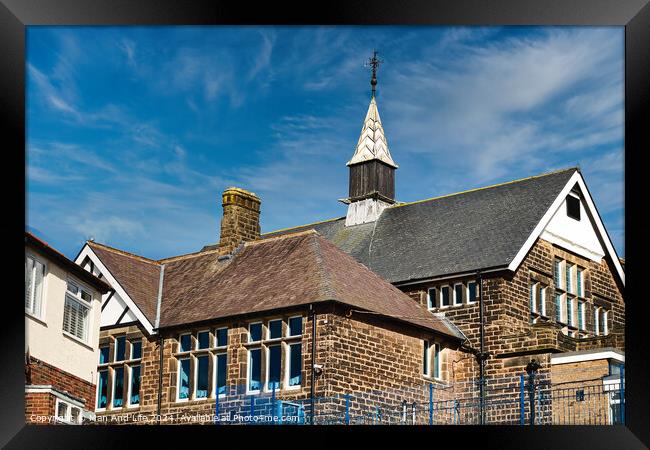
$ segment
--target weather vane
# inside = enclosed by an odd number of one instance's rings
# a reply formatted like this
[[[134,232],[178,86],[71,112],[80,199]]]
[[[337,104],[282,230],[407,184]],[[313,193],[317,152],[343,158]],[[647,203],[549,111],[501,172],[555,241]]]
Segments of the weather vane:
[[[367,63],[366,62],[366,67],[372,67],[372,76],[371,80],[372,92],[372,96],[374,99],[376,92],[376,88],[377,82],[376,73],[378,68],[380,64],[384,62],[383,60],[379,60],[377,57],[378,52],[374,49],[373,57],[369,59]]]

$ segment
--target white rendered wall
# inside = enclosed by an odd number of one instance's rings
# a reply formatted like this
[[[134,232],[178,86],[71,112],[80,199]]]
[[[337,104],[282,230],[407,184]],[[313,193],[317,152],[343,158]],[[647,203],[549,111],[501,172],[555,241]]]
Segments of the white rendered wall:
[[[347,226],[366,223],[375,221],[380,215],[384,209],[391,205],[380,200],[370,199],[364,199],[364,200],[353,202],[349,204],[345,224]]]
[[[93,296],[89,317],[88,340],[85,344],[63,332],[63,317],[68,273],[38,252],[28,248],[27,253],[33,255],[47,266],[44,281],[42,299],[42,315],[40,321],[25,312],[25,351],[29,350],[30,355],[49,364],[92,383],[95,383],[94,376],[98,361],[99,326],[100,320],[101,294],[72,276],[71,278],[81,285],[86,287]]]
[[[569,217],[566,213],[566,198],[555,213],[542,233],[540,237],[550,242],[563,247],[573,252],[595,261],[599,262],[606,253],[601,244],[593,224],[581,199],[580,204],[580,221]]]

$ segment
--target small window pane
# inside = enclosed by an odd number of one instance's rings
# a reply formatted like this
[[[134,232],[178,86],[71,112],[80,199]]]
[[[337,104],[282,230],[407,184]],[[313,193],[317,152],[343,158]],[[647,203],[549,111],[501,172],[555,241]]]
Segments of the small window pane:
[[[62,402],[58,402],[57,411],[57,418],[61,419],[62,420],[67,420],[67,416],[68,406],[66,403]]]
[[[72,293],[75,294],[77,294],[79,290],[79,288],[74,284],[70,282],[68,282],[67,285],[67,290]]]
[[[468,302],[475,302],[477,299],[477,283],[473,282],[469,282],[468,285]]]
[[[268,328],[269,326],[269,339],[281,338],[282,336],[282,320],[271,320],[273,321],[269,321]]]
[[[460,284],[458,284],[454,286],[454,305],[458,305],[462,304],[463,300],[463,286]]]
[[[98,389],[97,408],[106,408],[107,402],[107,396],[108,374],[108,370],[99,371]]]
[[[139,404],[140,396],[139,396],[141,376],[140,369],[140,365],[136,365],[131,367],[130,394],[130,405],[135,405]]]
[[[187,399],[189,396],[189,385],[190,363],[190,358],[184,358],[179,360],[179,384],[178,399]]]
[[[221,328],[216,331],[216,335],[217,347],[219,347],[226,346],[228,342],[228,329],[226,328]]]
[[[555,287],[561,288],[561,261],[562,260],[556,259],[554,265],[554,279]]]
[[[131,359],[140,359],[142,356],[142,342],[140,341],[135,341],[130,345],[132,345],[131,350]]]
[[[438,344],[434,344],[433,349],[434,354],[433,357],[433,361],[434,377],[439,379],[440,375],[440,348]]]
[[[269,370],[268,389],[279,389],[280,385],[281,371],[281,345],[276,345],[268,347],[269,355]]]
[[[449,291],[449,287],[446,286],[441,288],[441,302],[442,306],[449,306],[450,304]]]
[[[566,199],[566,208],[567,216],[576,220],[580,220],[580,200],[577,198],[570,195]]]
[[[302,364],[301,344],[291,344],[290,347],[290,355],[289,362],[290,366],[289,371],[289,386],[297,386],[301,384],[301,370]]]
[[[255,390],[259,390],[261,386],[261,349],[254,349],[249,351],[249,390],[253,391]]]
[[[289,336],[297,336],[302,334],[302,325],[303,319],[300,315],[299,317],[293,317],[289,319]]]
[[[115,361],[123,361],[125,358],[126,344],[126,340],[125,336],[121,336],[116,339],[116,344]]]
[[[104,364],[109,362],[109,355],[110,347],[108,346],[102,346],[104,347],[100,347],[99,352],[100,350],[99,360],[99,364]]]
[[[425,340],[426,341],[423,341],[424,345],[423,346],[423,374],[428,376],[429,372],[429,342]]]
[[[80,422],[80,409],[75,407],[71,407],[70,412],[70,422],[75,424],[79,424]]]
[[[562,307],[561,294],[556,294],[555,298],[556,308],[556,322],[562,322]]]
[[[209,348],[209,332],[207,331],[202,331],[204,332],[199,332],[197,336],[198,345],[198,349],[205,349]]]
[[[182,352],[190,351],[192,349],[191,342],[192,344],[191,335],[189,334],[185,334],[180,336],[180,346],[179,351]]]
[[[206,398],[208,395],[208,389],[209,367],[209,356],[207,355],[197,357],[197,368],[196,391],[196,398]]]
[[[227,368],[227,355],[224,353],[216,355],[217,369],[217,381],[216,379],[217,393],[220,394],[225,394],[226,390]]]
[[[262,324],[260,323],[256,323],[254,324],[250,324],[249,327],[249,342],[256,342],[261,340],[262,338]]]
[[[123,406],[123,400],[124,378],[124,367],[119,367],[114,369],[114,379],[113,402],[113,407],[119,407]]]
[[[83,290],[81,290],[81,298],[86,301],[90,302],[92,298],[91,294]]]
[[[436,307],[436,289],[431,287],[428,291],[427,304],[428,309],[432,309]]]
[[[583,279],[582,275],[582,271],[583,270],[579,269],[577,271],[577,295],[581,297],[583,296],[583,288],[582,283]]]
[[[573,318],[573,302],[570,298],[567,302],[567,323],[572,326],[574,325]]]

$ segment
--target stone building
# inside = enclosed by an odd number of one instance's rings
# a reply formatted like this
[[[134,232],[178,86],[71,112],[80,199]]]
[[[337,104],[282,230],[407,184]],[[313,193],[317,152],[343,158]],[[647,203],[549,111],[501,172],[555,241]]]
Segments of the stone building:
[[[93,420],[95,407],[95,382],[97,366],[101,294],[112,290],[108,284],[85,271],[45,242],[29,232],[25,232],[25,418],[27,423],[43,424],[62,423],[80,424],[84,419]]]
[[[518,401],[527,367],[535,359],[538,383],[565,383],[568,389],[590,376],[571,375],[595,366],[601,392],[624,364],[624,269],[609,238],[579,168],[570,168],[500,184],[408,203],[395,200],[396,164],[392,157],[373,94],[353,157],[349,160],[350,176],[347,216],[260,235],[260,198],[238,187],[223,191],[220,241],[197,252],[156,261],[88,241],[75,262],[107,280],[115,291],[103,297],[98,375],[97,415],[112,419],[133,411],[174,416],[195,412],[208,414],[226,406],[220,399],[238,398],[245,403],[246,395],[267,392],[285,405],[299,404],[313,412],[311,399],[332,399],[321,411],[340,412],[342,396],[354,392],[359,400],[351,409],[382,408],[405,419],[408,405],[413,404],[412,422],[423,422],[415,405],[432,401],[434,387],[454,386],[436,391],[436,400],[481,399],[481,418],[454,411],[454,423],[511,423],[531,416],[531,408]],[[557,417],[550,392],[539,404],[539,413],[550,423]],[[516,399],[506,406],[488,407],[495,392]]]

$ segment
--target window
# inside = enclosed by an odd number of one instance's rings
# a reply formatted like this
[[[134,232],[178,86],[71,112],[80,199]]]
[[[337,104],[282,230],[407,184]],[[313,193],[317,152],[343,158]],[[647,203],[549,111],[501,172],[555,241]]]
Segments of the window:
[[[537,311],[537,295],[538,283],[532,283],[530,286],[529,300],[531,313],[536,313]]]
[[[267,390],[274,390],[280,388],[281,370],[281,361],[282,357],[281,350],[281,345],[267,346]]]
[[[109,356],[110,348],[107,344],[106,346],[101,346],[99,349],[99,364],[105,364],[109,362]]]
[[[449,286],[444,286],[442,287],[441,288],[441,307],[446,307],[450,306],[450,299],[449,290],[450,290]]]
[[[603,335],[607,335],[609,334],[608,321],[609,312],[603,309],[601,309],[601,321],[600,321],[602,328],[602,333]]]
[[[577,295],[580,297],[584,297],[583,276],[583,271],[581,268],[577,268],[576,276],[577,290]]]
[[[108,370],[107,369],[103,370],[98,370],[98,376],[97,391],[98,389],[97,398],[97,409],[105,409],[107,404],[107,398],[108,376]]]
[[[567,302],[567,323],[571,326],[575,326],[575,324],[573,312],[574,306],[573,299],[569,299]]]
[[[42,310],[42,300],[43,286],[45,274],[45,265],[31,256],[26,256],[25,261],[25,310],[30,314],[40,318]]]
[[[302,355],[301,349],[302,347],[301,343],[297,343],[289,345],[289,386],[292,387],[301,385],[301,377]]]
[[[296,316],[298,317],[293,317],[289,318],[289,336],[298,336],[302,335],[302,316]]]
[[[429,347],[429,343],[426,339],[423,342],[423,375],[428,376],[429,374],[430,356]]]
[[[463,302],[463,285],[461,284],[455,284],[454,287],[454,292],[453,297],[454,305],[461,305]]]
[[[81,410],[80,408],[62,400],[58,398],[56,400],[56,421],[60,423],[71,424],[81,424]]]
[[[594,333],[596,336],[600,334],[600,312],[601,308],[595,308],[594,311]]]
[[[140,396],[141,370],[141,365],[132,365],[130,371],[129,399],[129,405],[132,406],[139,405],[140,401]]]
[[[541,287],[539,293],[540,291],[540,314],[545,317],[547,317],[546,299],[547,293],[547,287]]]
[[[191,334],[187,333],[189,334],[184,334],[180,336],[179,341],[180,346],[179,347],[179,352],[184,352],[191,351],[192,347],[191,336]]]
[[[572,195],[568,195],[566,199],[566,210],[567,216],[576,220],[580,221],[580,213],[581,211],[579,198],[575,197]]]
[[[125,336],[121,336],[116,338],[116,345],[115,356],[114,361],[121,361],[125,360],[126,342],[126,338]]]
[[[209,342],[209,331],[199,331],[197,335],[197,343],[198,349],[207,349],[210,347]]]
[[[141,359],[142,355],[142,342],[140,341],[133,341],[135,342],[131,342],[131,352],[130,359],[132,360],[137,359]]]
[[[272,320],[268,322],[268,339],[277,339],[282,337],[282,320],[280,319],[278,320]]]
[[[478,292],[477,291],[477,283],[473,281],[469,281],[467,285],[467,295],[468,303],[472,303],[476,301],[477,299]]]
[[[557,293],[555,296],[556,304],[556,322],[560,323],[564,323],[564,308],[565,300],[562,294]]]
[[[123,406],[124,385],[124,367],[115,367],[113,375],[113,393],[112,408],[117,408]]]
[[[562,288],[562,260],[558,259],[555,259],[554,266],[554,279],[555,287],[558,288]]]
[[[178,400],[185,400],[189,398],[189,387],[190,365],[190,360],[189,356],[184,358],[179,358],[178,363],[178,384],[177,382],[178,390]]]
[[[227,346],[228,342],[228,328],[220,328],[216,330],[216,346],[219,347],[223,347]]]
[[[430,288],[429,290],[428,288],[427,303],[427,307],[428,309],[432,309],[436,307],[436,289],[434,288]]]
[[[565,290],[569,293],[573,293],[572,272],[573,274],[572,266],[569,264],[565,262],[565,278],[566,286]]]
[[[87,341],[88,327],[88,321],[90,306],[92,295],[72,282],[68,281],[65,299],[63,326],[64,331],[84,341]]]
[[[581,330],[585,330],[585,311],[584,302],[582,301],[578,301],[578,328]]]
[[[195,394],[194,398],[208,398],[209,382],[208,384],[209,376],[209,360],[210,356],[206,354],[205,355],[197,356],[196,361],[195,384],[194,382],[195,390]]]
[[[256,342],[261,341],[262,337],[262,323],[260,322],[258,323],[253,323],[249,325],[249,342]]]
[[[257,348],[249,350],[249,370],[248,372],[249,376],[248,391],[259,391],[261,386],[261,348]]]
[[[430,342],[425,340],[424,342],[423,367],[423,371],[425,376],[432,377],[440,380],[440,344]]]
[[[216,391],[218,395],[226,394],[227,363],[227,353],[220,353],[216,355]]]

